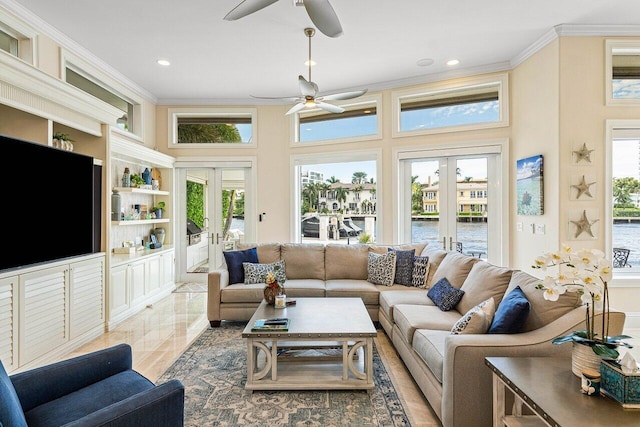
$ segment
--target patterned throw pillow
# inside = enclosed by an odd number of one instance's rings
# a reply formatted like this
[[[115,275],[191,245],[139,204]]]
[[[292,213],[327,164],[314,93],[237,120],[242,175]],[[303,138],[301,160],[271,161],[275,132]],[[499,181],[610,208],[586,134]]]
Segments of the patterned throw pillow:
[[[392,286],[394,282],[396,263],[396,252],[389,252],[385,254],[377,254],[369,251],[368,258],[368,267],[367,265],[368,276],[367,280],[374,284]]]
[[[407,250],[397,250],[393,248],[388,248],[388,252],[396,252],[396,267],[394,279],[394,282],[406,286],[412,286],[412,278],[414,263],[415,249]]]
[[[412,275],[412,281],[411,285],[415,287],[422,288],[426,288],[429,271],[429,256],[414,256],[413,270]]]
[[[493,297],[491,297],[472,308],[461,318],[455,323],[451,331],[451,334],[482,334],[486,333],[491,325],[495,311],[495,301]]]
[[[456,306],[464,294],[464,292],[460,289],[453,287],[446,278],[442,278],[431,287],[426,295],[443,311],[448,311]]]
[[[244,283],[249,284],[264,283],[266,277],[269,272],[273,272],[277,281],[282,286],[286,280],[285,263],[284,259],[273,263],[266,264],[254,263],[243,263],[244,273],[245,278]]]

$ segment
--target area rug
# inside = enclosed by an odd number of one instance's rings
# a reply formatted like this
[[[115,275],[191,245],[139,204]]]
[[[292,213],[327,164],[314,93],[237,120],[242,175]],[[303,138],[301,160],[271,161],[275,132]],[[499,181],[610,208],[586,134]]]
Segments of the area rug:
[[[298,426],[303,427],[348,426],[410,426],[409,419],[380,356],[374,347],[373,359],[375,388],[370,394],[365,391],[323,390],[301,391],[255,391],[251,393],[244,389],[246,378],[246,345],[241,335],[246,323],[234,322],[224,322],[219,328],[207,328],[164,374],[157,380],[158,384],[177,377],[185,386],[185,426]]]

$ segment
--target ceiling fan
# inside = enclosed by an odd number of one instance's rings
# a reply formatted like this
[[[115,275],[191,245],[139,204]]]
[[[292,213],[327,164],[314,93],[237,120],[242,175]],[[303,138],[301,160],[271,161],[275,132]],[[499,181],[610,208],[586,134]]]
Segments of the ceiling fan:
[[[303,4],[311,20],[318,29],[324,34],[330,37],[338,37],[343,33],[341,25],[335,12],[328,0],[295,0],[294,4],[298,5]],[[244,0],[224,17],[224,20],[230,21],[237,20],[264,8],[274,3],[279,0]]]
[[[311,109],[317,107],[323,110],[333,113],[341,113],[345,111],[344,108],[324,102],[328,100],[344,100],[356,98],[366,93],[368,89],[326,95],[322,96],[318,96],[318,85],[311,80],[311,68],[312,64],[311,57],[311,38],[315,33],[315,28],[305,28],[304,31],[309,40],[309,54],[307,63],[308,67],[308,80],[299,74],[298,80],[301,93],[300,97],[265,97],[251,96],[260,99],[279,99],[292,101],[297,103],[287,111],[286,116],[295,113],[305,108]]]

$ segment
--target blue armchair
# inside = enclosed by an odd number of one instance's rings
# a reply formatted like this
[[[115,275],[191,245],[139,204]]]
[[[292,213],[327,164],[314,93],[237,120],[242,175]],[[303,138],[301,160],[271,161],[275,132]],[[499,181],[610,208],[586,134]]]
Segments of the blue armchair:
[[[184,426],[184,387],[179,380],[174,379],[157,386],[132,369],[132,354],[130,345],[120,344],[109,348],[9,376],[0,362],[0,427],[71,426],[122,426],[139,427],[144,426],[167,427]]]

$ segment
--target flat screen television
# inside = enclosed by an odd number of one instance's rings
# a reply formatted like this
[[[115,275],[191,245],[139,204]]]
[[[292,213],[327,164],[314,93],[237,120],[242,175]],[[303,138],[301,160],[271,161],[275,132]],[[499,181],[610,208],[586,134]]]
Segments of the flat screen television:
[[[0,223],[5,250],[0,258],[0,271],[19,268],[99,252],[99,236],[100,212],[96,202],[101,197],[94,197],[97,177],[94,171],[94,159],[91,157],[0,134],[0,198],[3,202],[0,208]]]

